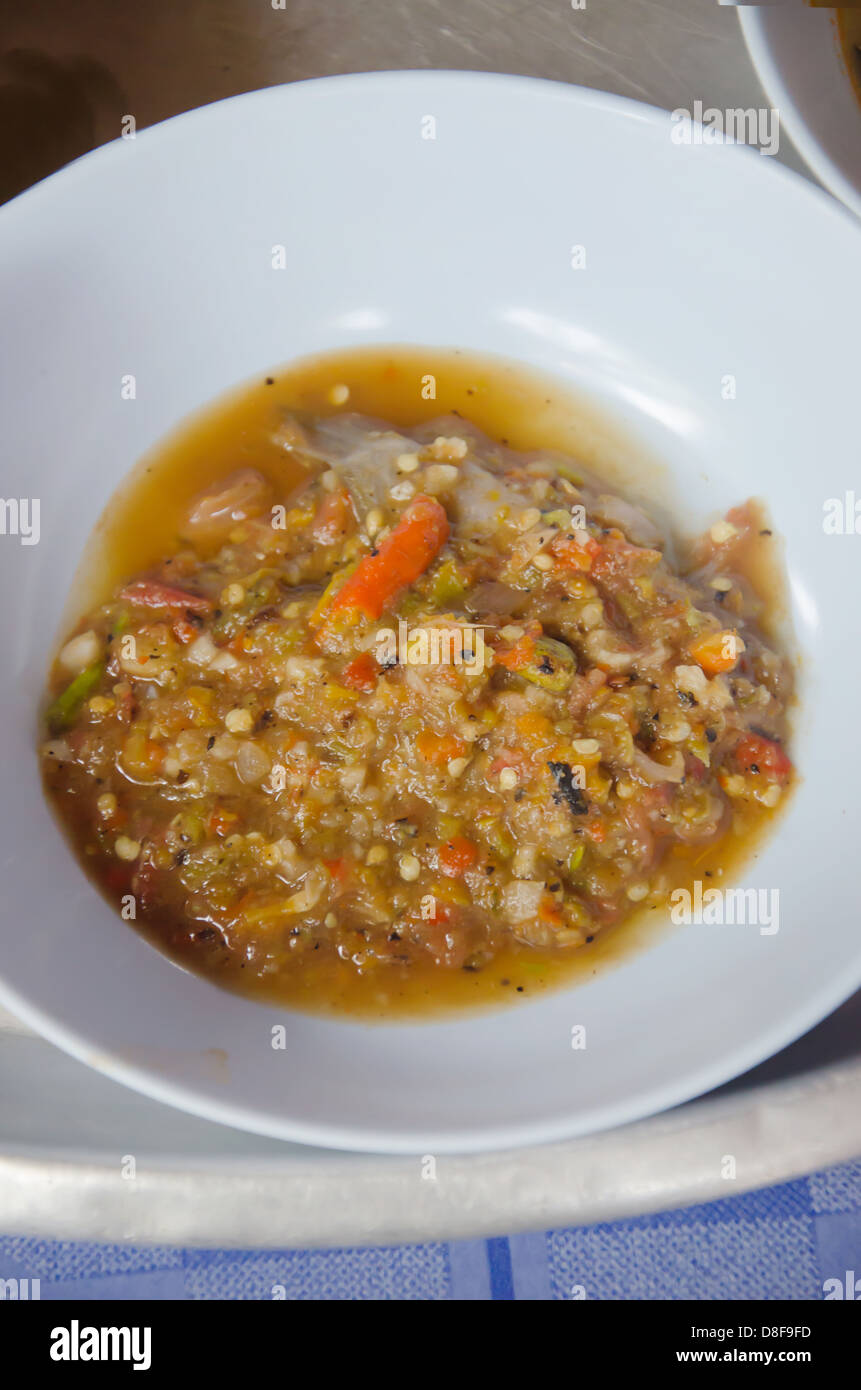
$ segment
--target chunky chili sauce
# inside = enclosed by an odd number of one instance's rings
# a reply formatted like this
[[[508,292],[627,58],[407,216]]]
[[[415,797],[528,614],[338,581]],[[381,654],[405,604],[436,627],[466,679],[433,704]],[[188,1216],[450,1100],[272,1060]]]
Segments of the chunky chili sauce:
[[[764,575],[774,569],[775,539],[756,505],[747,502],[716,521],[680,567],[654,519],[601,478],[602,432],[556,385],[503,364],[454,353],[381,349],[328,356],[272,373],[200,416],[144,463],[98,525],[87,556],[85,613],[66,636],[51,673],[42,754],[46,788],[86,870],[129,919],[172,957],[223,985],[300,1007],[386,1018],[531,995],[607,959],[666,916],[670,891],[704,878],[718,885],[776,814],[793,780],[787,723],[793,672],[772,636]]]

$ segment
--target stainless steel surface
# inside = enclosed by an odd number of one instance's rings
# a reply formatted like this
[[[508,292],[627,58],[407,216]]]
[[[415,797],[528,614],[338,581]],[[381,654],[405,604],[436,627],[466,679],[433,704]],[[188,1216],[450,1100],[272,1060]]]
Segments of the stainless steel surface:
[[[423,1179],[419,1160],[336,1155],[245,1135],[180,1114],[118,1087],[0,1016],[0,1232],[27,1231],[54,1237],[249,1245],[327,1245],[465,1236],[583,1222],[709,1199],[790,1177],[861,1152],[861,995],[795,1045],[719,1092],[656,1119],[584,1140],[519,1153],[438,1160],[436,1179]],[[705,0],[588,0],[582,11],[560,0],[285,0],[281,9],[268,0],[152,0],[145,6],[117,6],[113,0],[29,0],[27,6],[0,0],[0,201],[88,148],[117,136],[123,116],[133,115],[139,127],[244,90],[313,76],[368,69],[444,67],[510,71],[603,88],[667,108],[765,106],[733,9]],[[800,170],[800,161],[784,140],[779,158]],[[736,1178],[722,1178],[723,1159],[735,1158]],[[131,1156],[137,1177],[122,1176]]]
[[[200,105],[258,87],[343,72],[400,68],[460,68],[520,73],[605,89],[671,109],[690,108],[697,98],[707,107],[760,107],[765,101],[744,45],[734,9],[708,0],[586,0],[586,9],[573,9],[569,0],[344,0],[149,0],[147,4],[118,6],[114,0],[78,0],[73,7],[61,0],[0,0],[0,201],[94,145],[117,137],[123,116],[131,114],[139,128]],[[787,141],[779,156],[796,168],[803,167]]]

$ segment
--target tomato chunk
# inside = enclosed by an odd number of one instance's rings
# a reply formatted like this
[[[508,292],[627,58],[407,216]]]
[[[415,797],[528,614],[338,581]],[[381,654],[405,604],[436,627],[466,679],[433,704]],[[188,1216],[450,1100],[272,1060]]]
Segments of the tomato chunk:
[[[341,682],[349,688],[369,692],[375,689],[380,667],[370,653],[364,653],[357,657],[346,666],[341,674]]]
[[[744,772],[756,774],[761,773],[772,778],[783,780],[791,773],[793,765],[779,742],[756,734],[746,734],[741,738],[734,751],[736,762]]]
[[[319,506],[312,525],[312,534],[316,543],[323,545],[330,545],[342,539],[353,527],[353,512],[349,493],[343,488],[338,488],[325,495]]]

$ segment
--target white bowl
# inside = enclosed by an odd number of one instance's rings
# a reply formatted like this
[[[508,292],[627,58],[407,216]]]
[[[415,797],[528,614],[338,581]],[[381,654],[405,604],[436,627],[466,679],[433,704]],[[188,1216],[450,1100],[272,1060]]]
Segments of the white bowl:
[[[530,80],[471,74],[397,73],[336,78],[265,90],[190,113],[77,162],[0,211],[0,291],[3,350],[0,401],[5,496],[41,498],[41,538],[37,546],[0,536],[3,856],[0,1001],[72,1054],[156,1098],[249,1130],[328,1146],[417,1153],[475,1150],[555,1139],[621,1123],[691,1098],[753,1065],[820,1020],[861,983],[855,867],[861,761],[855,727],[859,656],[855,602],[861,538],[823,533],[823,503],[856,483],[860,230],[836,203],[772,161],[740,147],[675,144],[669,114],[612,96]],[[378,341],[488,349],[559,374],[627,424],[672,470],[693,529],[751,493],[764,495],[788,547],[796,630],[805,660],[796,752],[804,783],[744,882],[781,890],[780,932],[766,936],[753,927],[676,929],[588,983],[495,1013],[421,1025],[369,1026],[286,1013],[233,996],[175,967],[119,921],[81,874],[43,800],[37,773],[35,711],[68,586],[94,518],[135,459],[186,413],[249,375],[306,352]],[[272,1026],[286,1023],[287,1051],[271,1047]],[[287,270],[271,270],[274,244],[287,246]],[[571,269],[571,245],[586,246],[586,269]],[[586,1050],[571,1047],[573,1026],[586,1025]],[[121,379],[136,376],[136,400],[121,398]],[[436,118],[436,140],[422,140],[423,117]],[[724,399],[726,375],[736,378],[736,399]]]
[[[787,134],[811,170],[834,195],[842,200],[856,215],[861,216],[861,101],[852,85],[838,37],[834,11],[801,4],[784,3],[765,6],[740,5],[738,9],[742,30],[752,59],[770,101],[779,111],[781,132]]]

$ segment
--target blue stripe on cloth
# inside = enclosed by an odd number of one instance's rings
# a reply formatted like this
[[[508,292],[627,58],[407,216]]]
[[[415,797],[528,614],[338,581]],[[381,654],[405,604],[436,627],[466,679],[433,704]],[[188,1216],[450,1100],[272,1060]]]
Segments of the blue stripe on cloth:
[[[452,1241],[448,1246],[449,1296],[453,1301],[483,1301],[491,1299],[490,1277],[485,1240]]]
[[[514,1299],[514,1289],[511,1252],[508,1237],[488,1239],[486,1243],[488,1263],[490,1274],[491,1297],[493,1301]]]

